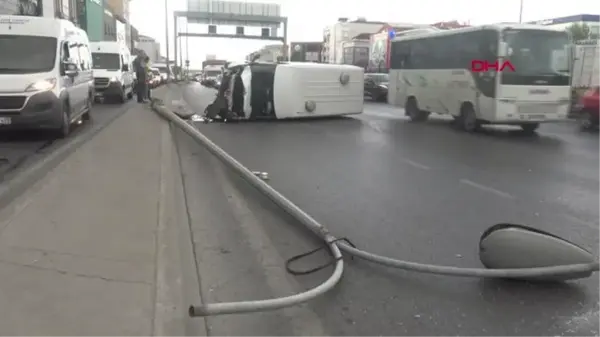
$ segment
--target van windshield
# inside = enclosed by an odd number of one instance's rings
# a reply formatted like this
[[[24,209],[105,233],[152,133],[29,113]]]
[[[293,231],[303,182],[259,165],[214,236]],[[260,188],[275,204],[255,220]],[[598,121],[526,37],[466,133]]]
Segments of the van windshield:
[[[112,70],[120,70],[121,67],[120,62],[120,55],[112,53],[92,53],[93,63],[93,69]]]
[[[0,35],[0,73],[7,74],[32,73],[51,71],[55,66],[57,51],[57,39],[50,37],[27,36],[11,35]]]

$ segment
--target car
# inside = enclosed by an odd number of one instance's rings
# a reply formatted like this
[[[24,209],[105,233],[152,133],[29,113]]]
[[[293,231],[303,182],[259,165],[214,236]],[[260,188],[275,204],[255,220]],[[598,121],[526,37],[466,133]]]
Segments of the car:
[[[152,76],[152,85],[154,88],[160,86],[162,83],[163,85],[163,77],[158,68],[151,68]]]
[[[364,96],[374,101],[387,102],[389,75],[385,73],[366,73],[364,76]]]
[[[599,124],[600,95],[599,95],[600,87],[596,86],[587,90],[580,98],[577,107],[579,114],[578,118],[580,122],[580,126],[582,130],[590,130],[597,129]]]

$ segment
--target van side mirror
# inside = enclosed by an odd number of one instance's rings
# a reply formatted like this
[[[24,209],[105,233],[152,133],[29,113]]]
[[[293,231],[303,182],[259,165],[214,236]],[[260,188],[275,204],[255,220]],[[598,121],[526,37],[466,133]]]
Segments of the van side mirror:
[[[499,45],[498,56],[498,57],[503,58],[508,56],[508,45],[506,42],[502,41],[501,41]]]
[[[64,62],[63,65],[65,75],[69,77],[73,77],[77,76],[78,73],[78,69],[76,64],[71,62]]]
[[[122,71],[129,71],[129,65],[126,64],[122,66]]]

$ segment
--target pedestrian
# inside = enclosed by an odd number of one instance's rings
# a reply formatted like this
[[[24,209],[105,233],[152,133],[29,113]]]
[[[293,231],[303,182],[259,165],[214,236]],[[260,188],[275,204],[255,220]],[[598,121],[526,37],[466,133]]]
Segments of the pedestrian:
[[[150,65],[150,61],[148,56],[147,55],[144,59],[144,61],[146,64],[146,69],[148,76],[148,78],[153,78],[151,77],[155,75],[152,72]],[[149,100],[151,100],[151,87],[150,85],[146,85],[146,90],[147,88],[146,94],[146,98]]]
[[[145,103],[145,98],[148,92],[147,85],[147,78],[148,78],[145,59],[148,57],[145,55],[140,55],[134,60],[133,64],[135,69],[137,82],[136,89],[137,103]]]

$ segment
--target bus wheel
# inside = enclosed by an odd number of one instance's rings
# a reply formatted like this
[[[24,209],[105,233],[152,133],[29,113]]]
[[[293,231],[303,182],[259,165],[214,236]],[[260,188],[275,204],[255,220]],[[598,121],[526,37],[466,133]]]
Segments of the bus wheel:
[[[480,128],[480,124],[477,118],[474,110],[471,105],[467,104],[462,107],[459,119],[457,121],[462,130],[471,133],[476,131]]]
[[[405,106],[405,111],[406,113],[413,122],[419,122],[427,120],[429,113],[425,111],[420,110],[417,103],[416,99],[413,97],[411,97],[407,99]]]
[[[588,131],[594,128],[594,119],[589,111],[582,111],[581,116],[579,116],[579,127],[584,131]]]
[[[539,123],[529,123],[527,124],[522,124],[520,125],[522,129],[525,133],[530,134],[535,132],[539,126]]]

